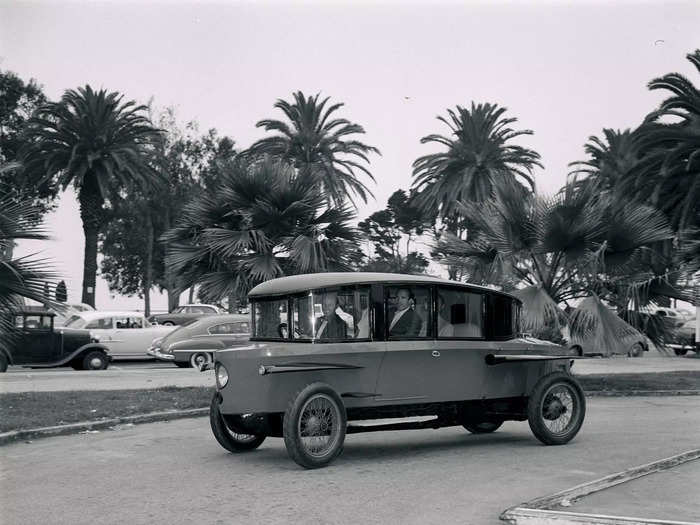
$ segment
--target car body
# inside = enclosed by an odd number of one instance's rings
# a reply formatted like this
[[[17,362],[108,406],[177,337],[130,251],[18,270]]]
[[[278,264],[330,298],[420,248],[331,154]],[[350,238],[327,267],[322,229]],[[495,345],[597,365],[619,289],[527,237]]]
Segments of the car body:
[[[622,343],[612,348],[600,348],[596,347],[586,340],[572,337],[569,346],[570,354],[576,356],[599,357],[608,357],[614,355],[624,355],[628,357],[643,357],[650,347],[650,341],[641,333],[637,335],[632,335],[624,337]]]
[[[247,344],[250,334],[250,319],[249,315],[233,314],[219,314],[204,317],[184,326],[180,326],[165,336],[154,340],[148,350],[148,354],[159,360],[171,362],[180,367],[197,366],[204,362],[212,362],[213,352]]]
[[[573,360],[561,346],[519,338],[521,301],[507,293],[433,277],[375,273],[321,273],[275,279],[258,285],[250,292],[252,336],[249,345],[215,352],[216,390],[210,408],[210,424],[216,440],[231,453],[255,449],[268,437],[283,437],[290,457],[305,469],[325,466],[341,452],[346,433],[411,428],[434,428],[459,425],[474,433],[494,432],[505,420],[528,420],[533,433],[545,444],[563,444],[575,437],[585,416],[585,396],[570,370]]]
[[[107,347],[113,359],[135,359],[152,358],[147,351],[153,339],[164,336],[176,328],[174,326],[160,326],[149,323],[143,313],[130,311],[93,311],[76,314],[67,321],[66,327],[87,329],[100,338],[100,342]]]
[[[175,308],[171,313],[156,314],[149,316],[150,323],[165,325],[183,325],[191,322],[204,316],[219,314],[219,309],[215,305],[205,304],[187,304]]]
[[[649,313],[656,316],[661,318],[670,328],[674,328],[678,327],[683,324],[686,320],[683,314],[679,311],[673,308],[667,307],[656,307],[649,309]]]
[[[696,318],[692,318],[685,322],[676,329],[674,341],[667,345],[673,349],[676,355],[685,355],[689,351],[694,351],[700,353],[700,348],[696,343]]]
[[[70,366],[77,370],[98,370],[107,368],[111,359],[107,347],[99,342],[99,337],[85,329],[58,328],[54,326],[54,313],[47,310],[26,308],[9,314],[13,328],[4,338],[4,348],[0,346],[0,372],[4,372],[9,364],[37,368],[44,368],[64,366]]]

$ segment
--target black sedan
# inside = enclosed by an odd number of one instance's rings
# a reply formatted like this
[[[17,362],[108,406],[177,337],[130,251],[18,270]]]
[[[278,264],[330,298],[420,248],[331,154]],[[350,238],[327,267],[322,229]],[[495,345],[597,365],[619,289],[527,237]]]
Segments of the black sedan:
[[[164,337],[154,340],[147,352],[159,360],[172,362],[178,367],[198,367],[204,363],[211,363],[213,359],[213,352],[224,349],[247,344],[250,334],[250,319],[248,315],[232,314],[209,315],[185,326],[179,327]]]

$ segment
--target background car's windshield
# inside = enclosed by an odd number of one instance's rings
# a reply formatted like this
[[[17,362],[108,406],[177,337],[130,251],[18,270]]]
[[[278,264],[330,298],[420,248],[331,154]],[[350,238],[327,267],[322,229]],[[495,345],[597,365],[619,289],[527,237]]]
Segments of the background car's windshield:
[[[84,328],[84,327],[86,323],[85,319],[77,315],[73,315],[68,319],[64,325],[65,327],[78,328]]]

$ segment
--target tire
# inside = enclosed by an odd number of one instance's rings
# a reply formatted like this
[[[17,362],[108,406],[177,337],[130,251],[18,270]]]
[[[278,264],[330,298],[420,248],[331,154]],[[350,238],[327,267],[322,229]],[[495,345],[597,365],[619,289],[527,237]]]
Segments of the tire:
[[[191,367],[191,364],[189,362],[173,361],[174,365],[180,368],[187,368]]]
[[[573,356],[583,357],[584,355],[582,347],[578,345],[577,345],[570,347],[570,350]]]
[[[8,357],[4,354],[0,352],[0,373],[2,373],[6,372],[8,367],[9,363]]]
[[[288,454],[297,464],[308,469],[323,467],[329,464],[342,452],[347,426],[347,417],[345,408],[339,395],[328,385],[316,382],[307,386],[299,392],[290,403],[284,415],[283,422],[283,437]],[[324,442],[316,444],[309,442],[315,438],[321,438]]]
[[[675,355],[679,356],[683,356],[687,354],[687,349],[681,348],[675,348],[674,351]]]
[[[189,365],[194,368],[199,368],[199,363],[209,363],[213,360],[211,354],[204,352],[199,352],[192,354],[189,361]]]
[[[503,421],[494,422],[488,421],[481,422],[476,422],[464,423],[462,426],[472,434],[480,434],[491,433],[495,431],[503,425]]]
[[[219,404],[217,400],[217,394],[215,394],[212,399],[210,406],[210,425],[215,438],[222,447],[232,453],[238,453],[250,451],[256,449],[262,444],[266,437],[265,435],[255,435],[241,434],[234,432],[227,426],[225,421],[219,410]]]
[[[534,435],[545,445],[562,445],[573,439],[580,429],[584,421],[586,406],[584,393],[580,385],[571,375],[561,372],[555,372],[542,377],[536,384],[529,398],[527,410],[529,425]]]
[[[109,361],[104,351],[100,350],[94,350],[89,352],[83,357],[82,364],[82,368],[85,370],[103,370],[107,368],[109,364]]]
[[[644,348],[642,344],[638,342],[633,345],[632,346],[628,352],[627,356],[632,357],[643,357],[644,352]]]
[[[162,323],[159,323],[164,326],[175,326],[175,323],[171,321],[166,321]]]

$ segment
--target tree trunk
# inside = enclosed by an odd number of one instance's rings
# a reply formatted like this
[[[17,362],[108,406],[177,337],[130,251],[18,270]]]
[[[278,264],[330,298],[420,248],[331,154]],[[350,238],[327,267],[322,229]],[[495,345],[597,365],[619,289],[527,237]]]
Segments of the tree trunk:
[[[179,299],[181,291],[177,285],[176,280],[174,277],[168,261],[169,245],[167,242],[164,247],[164,271],[166,288],[168,300],[168,311],[171,312],[179,305]],[[164,215],[164,231],[170,230],[171,226],[171,221],[170,208],[166,205]]]
[[[153,266],[154,236],[154,228],[152,215],[147,204],[145,212],[146,215],[147,237],[145,268],[143,284],[144,306],[144,312],[146,317],[150,316],[150,290],[152,286],[153,276]]]
[[[79,192],[79,199],[80,211],[85,239],[82,293],[82,302],[95,308],[95,293],[97,266],[98,235],[100,223],[100,218],[103,200],[94,176],[88,174],[84,179],[84,183]]]

